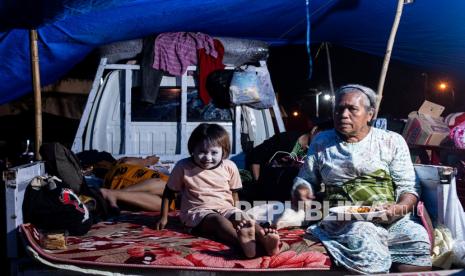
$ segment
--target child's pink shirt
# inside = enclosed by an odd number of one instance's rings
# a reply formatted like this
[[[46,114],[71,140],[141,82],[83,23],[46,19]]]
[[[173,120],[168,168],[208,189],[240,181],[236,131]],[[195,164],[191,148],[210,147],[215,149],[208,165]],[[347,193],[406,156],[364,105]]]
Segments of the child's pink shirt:
[[[181,194],[180,220],[188,227],[194,227],[202,220],[204,216],[212,211],[218,212],[223,214],[227,213],[231,213],[238,209],[234,207],[232,191],[242,188],[240,176],[237,166],[231,160],[223,160],[220,165],[212,169],[205,169],[201,168],[194,163],[190,157],[179,161],[175,166],[169,178],[167,185],[168,188]]]

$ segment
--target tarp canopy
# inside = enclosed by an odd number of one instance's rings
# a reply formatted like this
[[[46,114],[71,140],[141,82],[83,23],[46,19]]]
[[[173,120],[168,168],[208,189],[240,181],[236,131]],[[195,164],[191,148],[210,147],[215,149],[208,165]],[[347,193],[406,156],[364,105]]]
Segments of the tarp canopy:
[[[213,36],[225,36],[265,40],[272,45],[306,43],[306,9],[305,0],[40,0],[3,0],[0,10],[0,103],[4,103],[32,91],[30,66],[28,28],[38,28],[41,78],[41,84],[46,85],[56,81],[97,46],[117,41],[138,38],[162,32],[183,31],[203,32]],[[465,75],[465,0],[418,0],[405,6],[393,52],[392,58],[423,67],[427,70],[440,70],[460,76]],[[311,43],[326,41],[341,46],[380,56],[384,55],[397,4],[396,0],[309,0],[311,19]]]

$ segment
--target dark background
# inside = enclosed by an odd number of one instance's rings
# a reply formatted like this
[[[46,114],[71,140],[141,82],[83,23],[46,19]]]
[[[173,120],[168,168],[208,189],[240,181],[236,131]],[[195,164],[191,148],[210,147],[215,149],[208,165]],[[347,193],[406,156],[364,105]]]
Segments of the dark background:
[[[439,72],[399,62],[391,59],[385,83],[383,97],[378,117],[397,118],[406,118],[411,111],[418,110],[425,99],[447,107],[441,116],[454,112],[465,111],[465,98],[463,94],[464,81],[457,76],[450,75],[446,72]],[[320,50],[317,57],[318,47],[312,47],[311,51],[313,58],[313,71],[312,78],[308,81],[308,73],[309,63],[305,46],[289,46],[287,47],[272,48],[268,62],[272,80],[280,101],[287,111],[298,111],[311,117],[315,115],[315,97],[312,90],[329,91],[329,85],[328,70],[325,49]],[[376,91],[378,84],[383,58],[336,46],[330,46],[333,81],[335,88],[345,84],[355,83],[367,86]],[[320,95],[320,117],[331,117],[330,104],[322,100]],[[447,81],[454,90],[456,100],[453,100],[451,90],[439,91],[437,86],[440,81]],[[291,118],[287,124],[292,128],[299,124],[292,121],[301,121],[297,118]]]

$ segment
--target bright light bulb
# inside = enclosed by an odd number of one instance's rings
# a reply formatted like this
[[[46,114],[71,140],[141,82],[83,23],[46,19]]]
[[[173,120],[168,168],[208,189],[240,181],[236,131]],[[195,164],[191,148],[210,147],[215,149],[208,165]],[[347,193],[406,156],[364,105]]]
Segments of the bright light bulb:
[[[295,111],[291,114],[295,117],[299,116],[299,112],[297,111]]]
[[[328,94],[324,94],[323,98],[325,101],[329,101],[331,98],[332,97]]]

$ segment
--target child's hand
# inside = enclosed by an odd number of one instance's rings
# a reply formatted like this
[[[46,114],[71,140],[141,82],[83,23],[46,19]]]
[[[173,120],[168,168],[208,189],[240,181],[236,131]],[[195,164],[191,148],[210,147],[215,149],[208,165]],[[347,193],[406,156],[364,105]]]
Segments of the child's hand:
[[[162,230],[166,227],[168,220],[166,217],[161,217],[159,221],[156,223],[155,228],[157,230]]]

